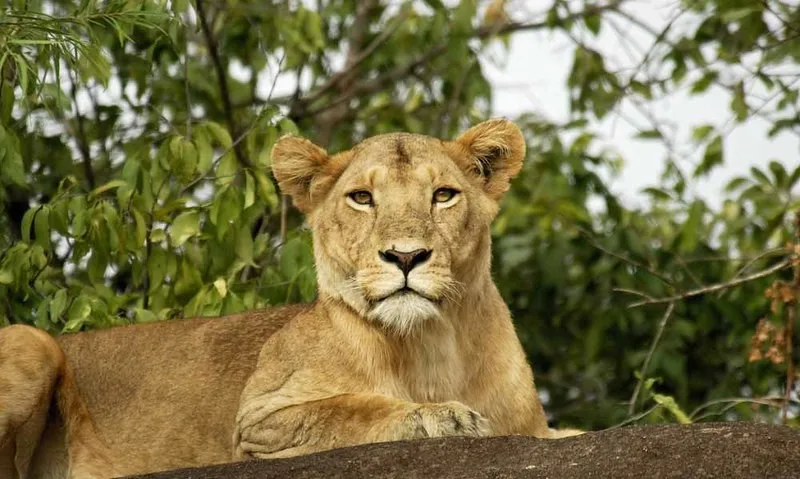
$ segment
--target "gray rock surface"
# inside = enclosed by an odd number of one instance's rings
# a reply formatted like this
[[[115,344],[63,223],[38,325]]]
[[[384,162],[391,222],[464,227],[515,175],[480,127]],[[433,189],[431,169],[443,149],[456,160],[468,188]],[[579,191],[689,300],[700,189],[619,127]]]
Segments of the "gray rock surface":
[[[253,461],[137,476],[142,479],[219,479],[306,478],[460,478],[752,478],[800,478],[800,431],[786,427],[751,423],[704,423],[689,425],[638,426],[607,430],[559,440],[544,440],[519,436],[484,438],[447,438],[375,444],[346,448],[288,459]]]

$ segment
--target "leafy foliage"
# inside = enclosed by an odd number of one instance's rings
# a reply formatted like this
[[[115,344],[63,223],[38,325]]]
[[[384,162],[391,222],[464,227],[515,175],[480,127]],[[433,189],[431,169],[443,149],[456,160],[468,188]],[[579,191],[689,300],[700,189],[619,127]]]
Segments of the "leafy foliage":
[[[310,241],[298,213],[288,208],[268,172],[270,148],[280,135],[299,132],[336,151],[375,133],[403,130],[447,137],[491,114],[492,90],[484,71],[487,52],[506,47],[517,32],[539,30],[565,36],[576,44],[567,84],[571,120],[562,125],[529,113],[517,119],[528,139],[529,157],[494,226],[495,279],[508,302],[555,421],[593,429],[620,423],[646,404],[654,412],[636,420],[684,422],[723,412],[741,418],[776,418],[767,396],[782,392],[792,356],[776,365],[747,359],[758,319],[772,314],[764,291],[777,278],[791,285],[789,267],[702,295],[684,293],[748,276],[794,254],[783,247],[794,238],[788,214],[796,208],[800,166],[776,161],[731,180],[718,210],[692,195],[686,185],[725,163],[726,126],[695,124],[691,134],[701,160],[688,172],[670,156],[660,184],[644,190],[651,202],[641,208],[626,207],[608,188],[608,178],[618,172],[623,159],[599,146],[593,127],[626,102],[648,104],[682,90],[698,96],[715,87],[731,93],[732,126],[756,118],[769,122],[771,134],[800,131],[797,67],[800,61],[800,8],[783,2],[686,1],[682,13],[696,19],[693,29],[650,31],[653,45],[636,70],[617,70],[591,39],[622,22],[648,30],[621,2],[554,2],[539,19],[517,19],[501,1],[485,9],[474,2],[406,2],[399,6],[377,1],[326,0],[315,3],[238,1],[12,0],[0,15],[0,324],[28,323],[55,334],[130,323],[227,313],[314,298],[315,283]],[[639,133],[640,138],[671,145],[671,132],[655,121]],[[777,323],[794,322],[792,299],[773,313]]]

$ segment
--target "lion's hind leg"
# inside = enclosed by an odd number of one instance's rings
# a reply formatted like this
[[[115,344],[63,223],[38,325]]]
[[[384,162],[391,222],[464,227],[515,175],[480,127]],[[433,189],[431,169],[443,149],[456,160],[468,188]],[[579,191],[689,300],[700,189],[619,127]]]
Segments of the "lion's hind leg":
[[[57,343],[44,332],[28,326],[14,325],[0,329],[0,478],[24,478],[28,476],[31,460],[44,430],[60,371],[64,362],[64,355]]]

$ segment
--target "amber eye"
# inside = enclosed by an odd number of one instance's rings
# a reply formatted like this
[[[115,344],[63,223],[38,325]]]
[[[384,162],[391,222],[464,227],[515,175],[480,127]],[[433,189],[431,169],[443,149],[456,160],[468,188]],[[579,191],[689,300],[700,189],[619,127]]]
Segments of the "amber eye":
[[[362,205],[373,205],[373,199],[371,194],[367,191],[359,190],[360,191],[355,191],[348,194],[349,198],[357,204]]]
[[[455,197],[459,192],[451,188],[439,188],[434,192],[433,197],[433,201],[436,203],[444,203],[449,201]]]

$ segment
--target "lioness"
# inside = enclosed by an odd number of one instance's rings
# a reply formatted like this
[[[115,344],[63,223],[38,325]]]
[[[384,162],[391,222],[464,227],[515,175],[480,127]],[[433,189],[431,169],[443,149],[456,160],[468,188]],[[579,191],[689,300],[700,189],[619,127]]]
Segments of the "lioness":
[[[534,387],[533,376],[505,305],[490,275],[490,224],[498,210],[498,202],[521,167],[525,152],[524,137],[515,125],[502,119],[477,124],[452,142],[414,134],[387,134],[369,138],[351,149],[332,156],[306,139],[284,136],[272,151],[273,172],[281,188],[306,215],[313,234],[319,297],[312,305],[284,307],[223,317],[129,326],[53,338],[25,325],[0,329],[0,477],[87,478],[139,473],[247,459],[285,457],[362,443],[442,436],[523,434],[553,438]]]

